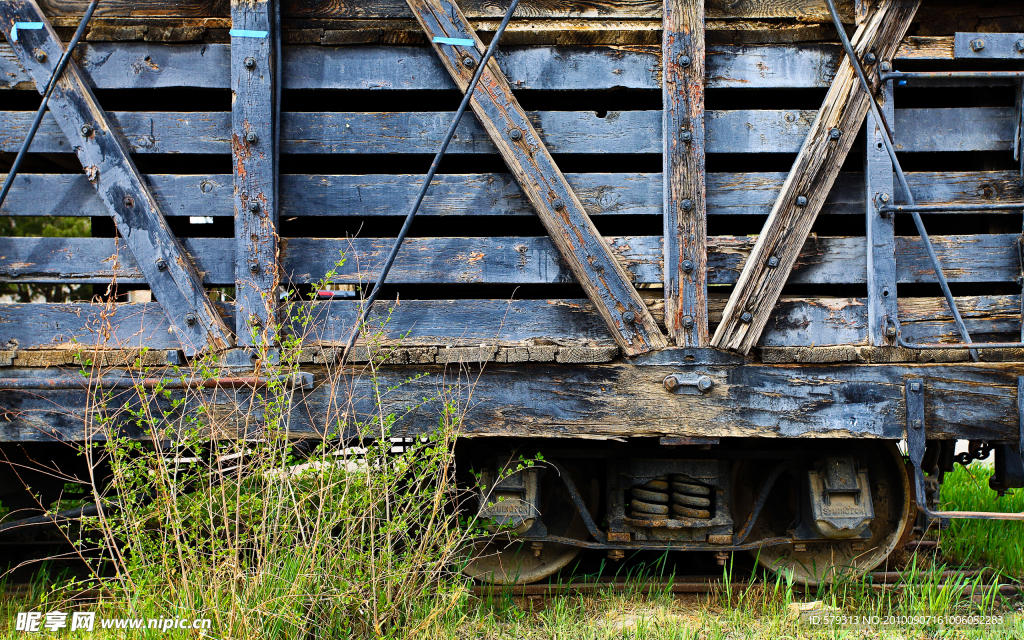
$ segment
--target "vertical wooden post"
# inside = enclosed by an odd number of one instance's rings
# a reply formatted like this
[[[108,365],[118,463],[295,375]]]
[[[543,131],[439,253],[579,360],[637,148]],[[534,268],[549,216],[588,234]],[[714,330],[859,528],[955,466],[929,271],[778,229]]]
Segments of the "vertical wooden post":
[[[277,35],[274,28],[272,0],[231,0],[231,83],[233,95],[231,140],[234,178],[235,234],[236,335],[239,345],[274,344],[277,332],[275,292],[279,283],[277,232],[278,214],[276,196],[277,164],[275,118],[276,99],[274,77],[280,71],[275,68]]]
[[[663,93],[664,277],[667,331],[679,346],[707,346],[709,338],[707,308],[706,210],[704,108],[705,56],[704,35],[704,4],[702,0],[665,0],[663,22]]]
[[[872,346],[895,345],[895,337],[886,335],[888,318],[897,318],[897,285],[893,215],[882,216],[878,211],[882,205],[893,204],[895,199],[893,169],[892,163],[882,140],[881,123],[877,123],[870,111],[867,117],[867,134],[865,164],[865,194],[867,226],[868,340]],[[893,92],[891,83],[886,83],[880,95],[882,113],[888,123],[894,124]]]

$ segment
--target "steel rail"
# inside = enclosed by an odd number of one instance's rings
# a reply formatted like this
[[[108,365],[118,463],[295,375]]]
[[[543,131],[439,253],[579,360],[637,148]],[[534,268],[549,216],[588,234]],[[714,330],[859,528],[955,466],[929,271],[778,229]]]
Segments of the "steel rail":
[[[910,205],[916,204],[897,156],[891,137],[889,125],[879,108],[856,53],[842,25],[834,0],[826,0],[830,14],[849,61],[857,76],[861,86],[867,95],[872,114],[879,125],[881,137],[892,163],[898,180]],[[965,344],[972,343],[970,336],[945,277],[941,263],[935,251],[923,222],[918,212],[910,211],[944,295]],[[968,346],[970,350],[972,361],[979,361],[978,351]]]
[[[22,145],[19,150],[0,190],[0,208],[1,208],[12,186],[14,180],[36,134],[47,109],[49,99],[60,77],[65,70],[71,59],[72,53],[81,39],[90,20],[100,0],[92,0],[88,6],[73,36],[54,69],[45,88],[42,101],[37,111],[33,122]]]
[[[961,204],[951,205],[936,204],[892,205],[884,205],[878,208],[879,213],[885,214],[919,212],[961,212],[1019,210],[1024,210],[1024,202],[1014,203]]]
[[[359,335],[373,305],[401,247],[442,159],[473,96],[476,87],[487,65],[497,48],[498,44],[518,5],[521,0],[512,0],[506,13],[476,69],[442,143],[434,158],[413,204],[386,259],[379,275],[370,294],[365,300],[350,337],[339,361],[344,364],[350,351]]]

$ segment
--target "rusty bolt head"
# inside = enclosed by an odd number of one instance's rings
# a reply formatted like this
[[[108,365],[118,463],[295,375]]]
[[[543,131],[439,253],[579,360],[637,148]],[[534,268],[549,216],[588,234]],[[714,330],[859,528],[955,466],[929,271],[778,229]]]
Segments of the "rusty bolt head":
[[[248,204],[248,208],[250,212],[257,213],[260,209],[260,205],[259,201],[255,200],[251,200]]]
[[[891,70],[891,63],[887,61],[883,61],[879,66],[880,71],[885,72],[887,72]]]
[[[705,393],[710,390],[713,386],[713,380],[709,376],[703,375],[698,378],[697,384],[697,388],[701,393]]]
[[[126,195],[123,199],[123,205],[128,208],[133,208],[135,203],[132,197],[128,195]]]
[[[189,326],[195,325],[197,321],[197,317],[192,313],[188,313],[185,317],[186,324]]]
[[[875,54],[871,52],[869,52],[865,57],[865,62],[870,65],[870,64],[874,64],[876,62],[877,58]]]
[[[743,312],[740,317],[740,321],[745,324],[750,323],[752,320],[752,314],[749,312]]]
[[[246,68],[250,70],[256,68],[256,60],[252,57],[246,57],[243,63]]]
[[[692,131],[685,130],[680,133],[680,139],[684,142],[688,143],[692,141],[693,137]]]
[[[80,129],[81,134],[85,137],[91,136],[94,130],[93,127],[87,124],[83,124]]]
[[[514,141],[518,141],[522,139],[523,135],[521,130],[517,129],[511,129],[508,134],[510,139]]]
[[[565,206],[564,202],[560,199],[555,199],[552,203],[552,207],[556,210],[561,210],[565,208]]]
[[[692,329],[694,325],[694,320],[692,316],[686,315],[688,316],[683,316],[682,320],[682,324],[683,328],[688,329]]]
[[[477,62],[472,56],[467,56],[462,59],[462,64],[466,67],[471,69],[476,66]]]
[[[159,271],[163,272],[167,270],[168,266],[167,262],[163,258],[156,260],[156,265]]]
[[[677,379],[675,375],[669,375],[664,379],[663,384],[666,390],[673,391],[680,387],[680,383],[678,379]]]
[[[683,199],[680,205],[682,210],[688,212],[693,209],[693,204],[692,200],[688,199]]]
[[[257,261],[253,260],[248,263],[248,267],[251,273],[255,274],[259,272],[260,266]]]
[[[690,65],[692,61],[690,57],[686,55],[679,56],[679,64],[684,67],[686,67]]]
[[[42,63],[47,60],[47,56],[46,52],[40,49],[37,49],[34,54],[34,57],[37,62]]]
[[[801,207],[806,207],[808,203],[807,197],[803,196],[798,196],[796,200],[796,206]]]
[[[694,263],[690,260],[683,260],[681,266],[683,271],[688,273],[694,270]]]
[[[970,41],[970,47],[972,51],[979,52],[985,49],[985,41],[980,38]]]
[[[897,332],[896,331],[896,327],[892,325],[890,325],[885,328],[885,335],[888,337],[895,337]]]
[[[922,387],[921,383],[916,381],[910,383],[909,388],[911,392],[915,392],[916,393],[921,391]]]
[[[832,140],[837,140],[841,137],[842,133],[838,128],[832,128],[829,132],[829,138]]]
[[[890,200],[890,196],[886,193],[882,193],[879,197],[881,201],[881,202],[886,203]]]
[[[259,138],[257,132],[251,131],[246,134],[245,139],[248,144],[254,144],[258,142]]]
[[[767,261],[767,267],[773,269],[779,266],[779,258],[776,256],[771,256]]]
[[[636,320],[636,314],[632,311],[626,311],[622,314],[622,318],[625,324],[633,324]]]

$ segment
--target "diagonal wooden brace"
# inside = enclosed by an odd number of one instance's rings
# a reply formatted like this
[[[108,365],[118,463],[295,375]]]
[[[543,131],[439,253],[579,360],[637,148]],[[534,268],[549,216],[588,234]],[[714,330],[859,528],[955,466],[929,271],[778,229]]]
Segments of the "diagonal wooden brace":
[[[75,65],[71,60],[54,90],[48,104],[51,113],[77,155],[90,181],[113,218],[123,243],[129,248],[168,318],[185,352],[190,355],[208,348],[218,351],[233,346],[231,335],[205,290],[200,276],[167,224],[158,205],[135,166],[124,144]],[[0,0],[0,26],[21,63],[42,93],[64,49],[53,28],[34,0]],[[19,22],[42,23],[43,29],[19,30],[15,42],[10,31]]]
[[[493,58],[488,64],[474,92],[471,106],[546,228],[559,252],[607,324],[612,335],[626,355],[636,355],[666,347],[666,341],[623,267],[616,259],[554,161],[551,155],[512,93],[511,86]],[[456,4],[451,0],[406,0],[431,42],[437,37],[473,40],[471,45],[433,43],[435,50],[457,84],[465,92],[485,48]]]
[[[830,89],[733,291],[711,343],[713,347],[728,349],[745,354],[756,344],[781,293],[782,289],[817,216],[844,162],[869,109],[869,97],[861,88],[850,61],[844,56]],[[852,42],[874,92],[881,86],[877,68],[883,62],[891,62],[920,4],[920,0],[878,0],[854,35]],[[867,63],[868,53],[873,55],[874,63]]]

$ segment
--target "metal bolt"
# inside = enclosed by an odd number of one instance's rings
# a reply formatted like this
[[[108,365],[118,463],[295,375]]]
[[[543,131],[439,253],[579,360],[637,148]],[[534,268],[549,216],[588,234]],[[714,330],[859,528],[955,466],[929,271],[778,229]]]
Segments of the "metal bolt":
[[[970,47],[972,51],[979,52],[985,49],[985,40],[978,38],[980,39],[975,39],[970,42]]]
[[[85,137],[89,137],[94,132],[93,127],[87,124],[83,124],[80,129],[81,134]]]
[[[685,130],[680,133],[680,137],[682,141],[688,143],[692,141],[693,135],[691,131]]]
[[[132,197],[128,195],[126,195],[123,199],[123,205],[128,208],[133,208],[135,203]]]
[[[255,132],[251,131],[246,134],[245,139],[248,144],[255,144],[259,141],[259,137]]]
[[[681,209],[684,211],[691,211],[693,207],[693,201],[685,198],[681,203]]]
[[[46,52],[40,49],[37,49],[34,54],[34,57],[37,62],[42,63],[47,60],[47,56]]]
[[[715,555],[717,564],[720,566],[726,566],[730,554],[727,552],[717,552]]]
[[[622,318],[625,324],[633,324],[636,320],[636,314],[632,311],[626,311],[622,314]]]
[[[872,52],[869,52],[865,57],[865,62],[870,65],[875,63],[877,59],[876,55]]]
[[[800,207],[804,207],[807,206],[808,202],[807,198],[804,196],[798,196],[796,200],[796,206]]]
[[[684,67],[686,67],[690,65],[692,61],[690,57],[686,55],[682,55],[679,59],[679,64]]]
[[[688,273],[694,270],[694,263],[690,260],[683,260],[681,267],[683,271]]]
[[[741,316],[740,317],[740,321],[745,324],[750,323],[752,320],[752,314],[749,312],[743,312]]]
[[[564,202],[560,199],[555,199],[552,203],[552,207],[556,210],[561,210],[565,208],[565,206]]]
[[[882,193],[879,197],[881,201],[881,202],[886,203],[890,200],[890,196],[886,193]]]
[[[197,317],[192,313],[188,313],[185,317],[186,324],[189,326],[195,325],[197,321]]]
[[[837,140],[841,137],[842,133],[838,128],[832,128],[829,132],[829,136],[831,140]]]
[[[773,269],[779,266],[779,258],[776,256],[771,256],[767,261],[767,267]]]
[[[887,61],[883,61],[879,66],[880,71],[885,72],[887,72],[891,70],[891,63]]]
[[[257,213],[260,209],[260,203],[256,200],[251,200],[248,204],[248,208],[250,212]]]
[[[466,67],[471,69],[475,67],[477,63],[475,59],[471,56],[467,56],[462,59],[462,64]]]
[[[246,57],[243,63],[246,69],[254,69],[256,65],[256,60],[252,57]]]
[[[687,315],[682,318],[682,326],[686,329],[692,329],[694,325],[694,319],[690,316]]]
[[[909,386],[910,390],[911,391],[916,393],[921,391],[922,386],[920,382],[911,382]]]
[[[522,139],[522,134],[521,130],[517,129],[511,129],[508,134],[510,139],[514,141],[518,141]]]
[[[679,380],[673,375],[669,375],[664,379],[663,384],[666,390],[673,391],[677,389],[680,385]]]
[[[895,337],[896,335],[896,330],[895,326],[890,325],[886,327],[885,331],[885,335],[888,337]]]
[[[1017,41],[1015,45],[1016,50],[1021,53],[1024,53],[1024,39]]]
[[[163,258],[156,260],[156,265],[159,271],[163,272],[167,270],[168,266],[167,262]]]
[[[697,384],[697,388],[701,393],[705,393],[710,390],[713,386],[713,380],[708,376],[703,375],[698,378]]]
[[[249,261],[248,265],[250,272],[254,274],[259,272],[260,266],[257,261]]]

